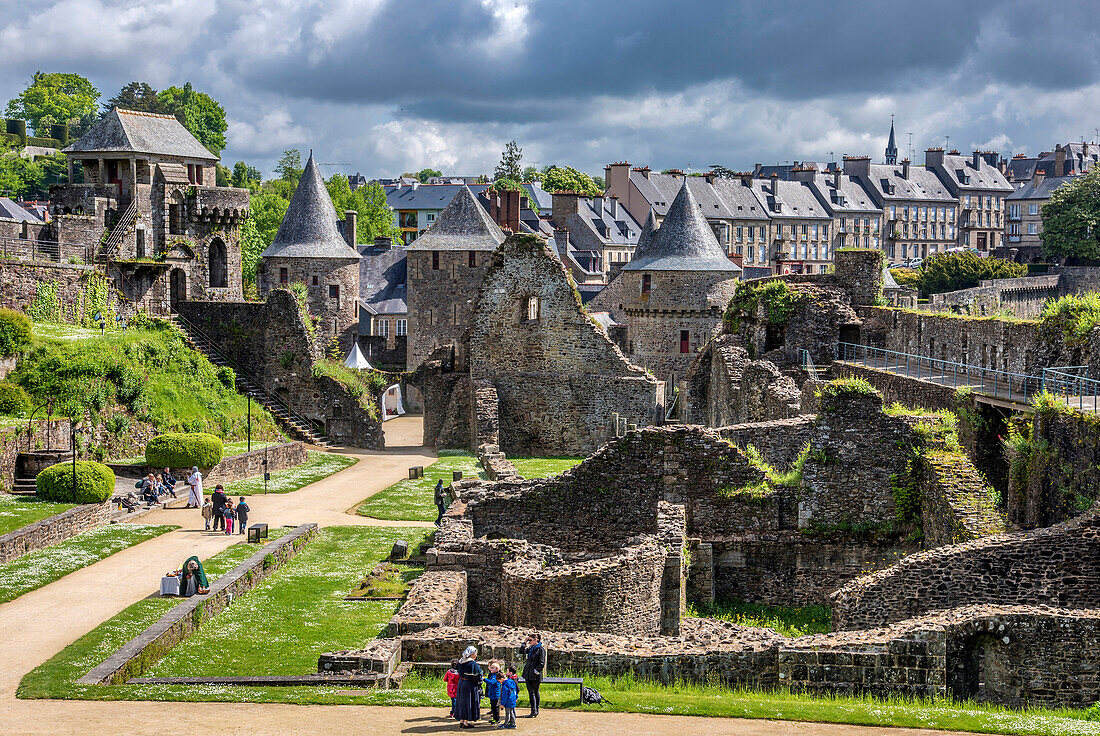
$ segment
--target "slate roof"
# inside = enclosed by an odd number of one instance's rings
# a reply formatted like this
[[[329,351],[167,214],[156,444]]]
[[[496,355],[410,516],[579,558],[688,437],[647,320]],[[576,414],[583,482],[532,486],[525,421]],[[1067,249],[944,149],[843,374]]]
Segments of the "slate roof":
[[[717,178],[713,185],[720,199],[724,202],[726,209],[734,219],[767,221],[768,217],[765,204],[761,201],[751,186],[744,186],[740,179]]]
[[[940,174],[948,178],[947,185],[953,192],[962,189],[973,189],[1010,192],[1013,188],[997,167],[990,164],[983,158],[979,156],[977,169],[973,167],[972,157],[955,154],[943,154],[943,167],[937,169]],[[914,167],[910,167],[911,174]]]
[[[816,219],[829,220],[833,219],[825,204],[808,184],[802,182],[785,180],[778,178],[771,178],[767,180],[753,179],[753,189],[757,196],[765,205],[769,217],[777,219]],[[778,201],[782,206],[778,212],[773,206]]]
[[[489,185],[485,184],[465,185],[430,185],[417,183],[416,185],[386,186],[387,204],[395,210],[443,210],[464,187],[468,187],[473,194],[478,195],[486,191]]]
[[[869,164],[870,174],[863,183],[879,201],[892,200],[919,200],[954,203],[956,198],[936,174],[923,166],[910,165],[908,178],[902,177],[902,165]],[[894,194],[889,193],[889,184],[894,184]]]
[[[470,187],[463,185],[425,232],[408,245],[408,250],[432,251],[443,250],[495,250],[506,238],[498,225],[493,222],[484,208],[479,204]]]
[[[1025,181],[1033,177],[1036,167],[1039,162],[1039,157],[1014,157],[1008,161],[1007,165],[1009,176],[1012,181]]]
[[[36,224],[43,222],[35,214],[25,209],[9,198],[4,197],[0,197],[0,218],[12,219],[21,222],[28,222]]]
[[[406,247],[396,244],[390,248],[380,249],[370,246],[360,247],[360,304],[372,314],[407,314],[407,268]]]
[[[62,150],[66,153],[135,153],[174,156],[215,162],[220,158],[206,149],[174,116],[124,110],[115,107],[77,141]]]
[[[579,249],[601,250],[605,245],[620,246],[629,246],[636,245],[642,228],[620,203],[616,207],[616,214],[612,215],[608,199],[581,197],[578,200],[578,213],[569,217],[567,221],[558,225],[569,230],[571,242]]]
[[[531,182],[523,185],[528,191],[532,208],[543,214],[549,214],[552,210],[552,195],[541,187],[538,182]]]
[[[631,181],[646,200],[660,217],[667,214],[674,200],[685,183],[690,187],[693,196],[706,217],[729,218],[734,217],[713,186],[703,177],[693,177],[668,174],[650,173],[648,178],[640,171],[631,170]]]
[[[882,214],[882,208],[877,205],[871,195],[856,178],[843,174],[839,175],[839,187],[835,185],[837,181],[833,174],[817,172],[814,177],[812,184],[820,199],[824,200],[831,211],[841,213],[869,213]]]
[[[1069,176],[1057,177],[1049,176],[1041,179],[1037,184],[1033,181],[1028,181],[1005,199],[1014,201],[1025,200],[1044,200],[1049,199],[1054,191],[1064,184],[1073,180],[1076,176]]]
[[[707,222],[692,192],[692,188],[684,181],[660,227],[648,241],[641,255],[636,251],[633,259],[623,266],[624,270],[706,271],[739,274],[742,270],[729,259]]]
[[[649,256],[648,252],[649,246],[658,228],[655,211],[651,208],[642,226],[633,256],[633,258],[644,257]]]
[[[336,212],[316,165],[311,151],[300,181],[292,197],[285,215],[273,242],[263,253],[262,257],[352,259],[359,260],[359,253],[346,242],[339,232]]]

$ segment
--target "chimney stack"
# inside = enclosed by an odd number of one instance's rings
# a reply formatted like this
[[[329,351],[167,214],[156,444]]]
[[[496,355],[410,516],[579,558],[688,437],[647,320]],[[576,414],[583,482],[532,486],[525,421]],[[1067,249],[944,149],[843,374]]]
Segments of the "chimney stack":
[[[926,168],[932,169],[933,168],[942,167],[943,164],[944,152],[942,148],[935,147],[926,149],[926,157],[925,162]]]
[[[353,210],[345,210],[345,225],[344,230],[345,240],[351,248],[356,248],[357,242],[357,212]]]
[[[568,249],[568,238],[569,232],[567,228],[559,228],[555,227],[553,231],[554,234],[555,246],[559,254],[564,257],[567,253]]]
[[[493,190],[488,190],[489,207],[488,214],[494,222],[500,223],[499,209],[500,205],[499,195],[497,191]]]
[[[971,165],[973,169],[978,170],[980,169],[980,165],[981,155],[979,151],[975,150],[972,154],[972,158]]]
[[[1056,145],[1055,153],[1054,176],[1057,177],[1063,177],[1065,174],[1065,149],[1059,144]]]
[[[902,178],[907,179],[909,178],[910,159],[906,158],[902,162]]]
[[[503,208],[501,226],[509,229],[514,233],[520,232],[520,192],[517,190],[506,190],[503,194],[502,210]]]
[[[388,237],[376,237],[374,241],[374,248],[377,250],[387,250],[391,249],[392,245],[392,239]]]
[[[1033,186],[1038,186],[1042,182],[1045,177],[1045,172],[1043,168],[1037,164],[1034,170],[1032,180]]]
[[[592,198],[592,208],[595,210],[597,217],[602,218],[604,210],[604,200],[602,196],[597,196]]]
[[[771,191],[772,195],[778,197],[778,184],[779,178],[777,172],[773,172],[771,175]]]
[[[740,172],[738,176],[742,185],[742,186],[750,188],[752,187],[753,177],[752,173],[748,172]]]
[[[614,219],[618,219],[619,215],[618,208],[618,197],[612,195],[607,198],[608,204],[608,210],[613,220]]]

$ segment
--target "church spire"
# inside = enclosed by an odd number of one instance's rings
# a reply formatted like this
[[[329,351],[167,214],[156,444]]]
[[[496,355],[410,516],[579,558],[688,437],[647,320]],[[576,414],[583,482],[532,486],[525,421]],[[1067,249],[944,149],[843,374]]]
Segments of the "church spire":
[[[894,115],[891,115],[891,123],[888,143],[885,152],[885,163],[889,165],[895,165],[897,162],[897,156],[898,152],[895,140],[894,121]]]

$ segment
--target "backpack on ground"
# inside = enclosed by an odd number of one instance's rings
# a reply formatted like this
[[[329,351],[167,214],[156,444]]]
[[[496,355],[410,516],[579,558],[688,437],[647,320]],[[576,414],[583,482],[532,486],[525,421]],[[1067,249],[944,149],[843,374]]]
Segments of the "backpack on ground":
[[[581,702],[584,704],[613,704],[605,698],[595,689],[587,687],[582,687],[581,692]]]

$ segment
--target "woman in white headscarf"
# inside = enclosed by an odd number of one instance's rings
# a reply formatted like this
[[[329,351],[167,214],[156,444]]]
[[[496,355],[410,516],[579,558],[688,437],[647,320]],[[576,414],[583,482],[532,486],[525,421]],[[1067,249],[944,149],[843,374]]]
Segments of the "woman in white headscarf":
[[[460,728],[473,728],[473,722],[479,721],[480,715],[481,683],[482,673],[480,666],[476,660],[477,648],[469,645],[464,651],[457,670],[459,676],[457,694],[455,705],[455,718],[460,719]]]
[[[187,506],[189,508],[201,508],[203,495],[202,476],[197,466],[192,466],[191,473],[187,479],[190,488]]]

